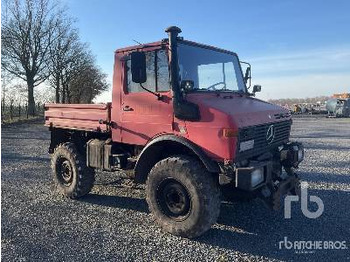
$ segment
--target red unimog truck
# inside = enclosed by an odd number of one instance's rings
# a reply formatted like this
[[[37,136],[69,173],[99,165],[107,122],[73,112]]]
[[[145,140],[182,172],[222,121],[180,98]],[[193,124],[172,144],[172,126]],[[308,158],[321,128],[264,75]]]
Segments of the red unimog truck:
[[[130,177],[139,183],[146,183],[146,199],[150,210],[161,227],[170,233],[191,238],[199,236],[210,228],[216,221],[220,211],[221,193],[249,195],[260,197],[274,209],[278,208],[283,194],[299,194],[299,180],[294,171],[305,155],[301,143],[289,141],[292,120],[289,112],[281,107],[254,98],[254,93],[260,91],[261,86],[254,86],[251,94],[248,90],[251,76],[249,66],[243,75],[239,57],[233,52],[185,40],[177,35],[182,31],[175,26],[167,28],[168,38],[158,42],[119,49],[115,53],[112,104],[46,104],[45,121],[51,132],[50,152],[53,174],[58,190],[67,197],[75,199],[87,194],[93,186],[95,170],[112,171],[129,170]]]

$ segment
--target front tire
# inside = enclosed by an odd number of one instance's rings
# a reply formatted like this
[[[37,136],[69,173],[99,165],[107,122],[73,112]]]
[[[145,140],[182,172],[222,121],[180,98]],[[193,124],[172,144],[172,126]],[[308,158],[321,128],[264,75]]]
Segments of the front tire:
[[[79,154],[74,144],[70,142],[66,142],[57,146],[52,156],[51,161],[51,166],[53,174],[54,181],[58,192],[63,195],[72,199],[76,199],[89,193],[93,186],[95,178],[95,174],[93,169],[87,167],[83,156]]]
[[[186,156],[173,156],[160,161],[153,167],[148,176],[146,188],[146,199],[151,212],[160,226],[166,231],[172,234],[190,238],[198,237],[211,228],[211,225],[215,223],[220,213],[220,192],[218,183],[213,174],[209,173],[201,163],[194,158]]]

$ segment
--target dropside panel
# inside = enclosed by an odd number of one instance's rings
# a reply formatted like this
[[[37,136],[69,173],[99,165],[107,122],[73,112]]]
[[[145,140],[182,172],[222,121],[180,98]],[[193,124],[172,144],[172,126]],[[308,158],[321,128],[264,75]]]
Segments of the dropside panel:
[[[106,104],[45,104],[45,126],[68,129],[73,129],[91,131],[103,132],[107,132],[109,128],[106,124],[100,124],[100,120],[105,123],[108,123],[110,120],[110,103]]]

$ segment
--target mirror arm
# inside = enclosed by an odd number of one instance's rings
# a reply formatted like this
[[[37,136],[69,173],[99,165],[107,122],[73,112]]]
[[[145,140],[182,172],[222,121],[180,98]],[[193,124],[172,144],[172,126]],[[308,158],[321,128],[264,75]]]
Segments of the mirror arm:
[[[239,61],[240,63],[245,64],[248,66],[247,70],[249,67],[249,76],[247,77],[246,73],[244,76],[244,81],[247,87],[248,88],[246,89],[250,89],[251,85],[251,78],[252,80],[251,73],[251,64],[247,62],[241,61]],[[249,79],[249,85],[247,86],[248,81]],[[247,74],[247,71],[246,72]],[[243,75],[243,72],[242,73]]]
[[[159,99],[157,100],[162,100],[163,98],[164,97],[160,94],[152,91],[143,86],[141,83],[139,83],[140,87],[146,91],[154,95]]]

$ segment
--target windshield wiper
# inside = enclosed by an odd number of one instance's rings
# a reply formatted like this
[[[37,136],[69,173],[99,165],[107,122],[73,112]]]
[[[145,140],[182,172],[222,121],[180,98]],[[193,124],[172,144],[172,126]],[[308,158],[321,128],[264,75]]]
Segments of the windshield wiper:
[[[217,94],[224,93],[234,93],[242,95],[245,94],[251,94],[246,92],[243,90],[233,90],[227,89],[221,88],[223,89],[210,90],[206,88],[197,88],[192,90],[193,91],[205,91],[212,92]]]

